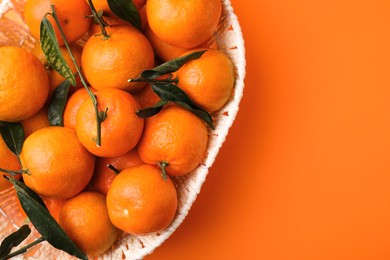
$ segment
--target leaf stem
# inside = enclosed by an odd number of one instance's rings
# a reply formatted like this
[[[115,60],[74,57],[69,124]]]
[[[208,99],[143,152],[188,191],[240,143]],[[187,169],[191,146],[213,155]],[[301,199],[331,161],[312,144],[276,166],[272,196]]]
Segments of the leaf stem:
[[[20,174],[29,174],[29,170],[27,169],[22,169],[17,171],[9,170],[1,168],[0,167],[0,172],[4,172],[10,174],[14,176]]]
[[[81,81],[82,84],[87,91],[87,92],[91,99],[93,104],[96,116],[97,124],[97,133],[96,144],[97,146],[101,146],[101,124],[104,120],[106,116],[106,114],[103,118],[100,114],[98,108],[98,103],[96,97],[93,93],[88,87],[75,58],[66,39],[65,35],[59,23],[57,15],[56,16],[54,5],[51,5],[52,11],[52,15],[59,29],[61,36],[63,39],[66,47],[74,64]],[[107,108],[105,112],[106,113],[107,112]]]
[[[88,3],[92,12],[93,17],[95,18],[99,25],[102,32],[103,38],[105,40],[109,38],[109,36],[105,28],[105,26],[103,22],[101,17],[98,14],[92,2],[92,0],[88,0]]]
[[[121,171],[114,166],[110,164],[107,164],[107,167],[111,170],[116,174],[119,174]]]
[[[24,253],[30,248],[41,242],[45,241],[46,240],[42,237],[40,237],[31,243],[10,254],[6,256],[5,257],[0,259],[1,260],[9,259],[13,257]]]
[[[178,83],[178,78],[170,79],[172,78],[162,79],[152,79],[148,78],[138,77],[139,78],[132,79],[128,79],[128,82],[139,82],[156,83]]]

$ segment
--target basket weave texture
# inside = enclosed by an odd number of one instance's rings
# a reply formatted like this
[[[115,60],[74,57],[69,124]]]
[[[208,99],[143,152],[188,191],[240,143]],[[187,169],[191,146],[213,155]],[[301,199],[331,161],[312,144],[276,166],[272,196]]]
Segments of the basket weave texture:
[[[223,13],[220,25],[216,35],[216,42],[219,49],[228,55],[235,65],[236,78],[233,96],[223,109],[213,116],[215,130],[210,130],[208,148],[206,157],[199,167],[187,176],[172,178],[178,191],[178,209],[174,221],[165,231],[142,236],[127,235],[117,242],[112,250],[103,255],[99,259],[141,259],[152,252],[170,236],[184,220],[197,196],[220,149],[236,116],[243,93],[246,61],[245,54],[244,41],[239,23],[229,0],[222,0],[223,6]],[[29,50],[35,45],[35,40],[30,34],[28,28],[23,21],[23,8],[26,0],[0,0],[0,46],[5,45],[21,46]],[[14,191],[10,189],[0,193],[0,240],[24,224],[24,220],[19,211],[17,204],[17,199]],[[74,259],[67,254],[52,247],[44,241],[25,255],[16,257],[15,259]],[[21,245],[29,243],[40,235],[33,229],[32,236]]]

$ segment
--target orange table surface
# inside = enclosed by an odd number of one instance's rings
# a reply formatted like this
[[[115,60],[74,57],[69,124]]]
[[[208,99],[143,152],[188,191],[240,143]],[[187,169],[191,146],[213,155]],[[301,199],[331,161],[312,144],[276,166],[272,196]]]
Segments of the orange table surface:
[[[232,4],[243,29],[247,54],[247,72],[244,95],[237,118],[210,172],[199,196],[185,221],[167,241],[145,260],[160,259],[290,259],[309,260],[336,259],[371,260],[390,259],[390,0],[233,0]]]

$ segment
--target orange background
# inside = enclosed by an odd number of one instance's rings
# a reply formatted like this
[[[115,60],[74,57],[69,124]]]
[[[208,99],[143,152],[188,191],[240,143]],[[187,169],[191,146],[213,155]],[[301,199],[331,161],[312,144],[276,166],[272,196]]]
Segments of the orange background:
[[[241,24],[246,42],[247,68],[246,87],[238,116],[197,200],[185,221],[171,237],[147,259],[301,259],[390,259],[390,0],[233,0],[232,4]]]

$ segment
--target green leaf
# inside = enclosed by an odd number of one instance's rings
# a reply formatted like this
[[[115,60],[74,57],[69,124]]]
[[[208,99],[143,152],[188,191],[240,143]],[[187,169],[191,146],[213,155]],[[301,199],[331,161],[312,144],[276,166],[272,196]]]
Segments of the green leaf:
[[[45,55],[48,64],[62,76],[66,79],[74,86],[76,86],[76,81],[75,76],[66,62],[62,54],[52,25],[48,19],[44,17],[41,22],[40,27],[40,42],[42,50]]]
[[[173,102],[179,105],[193,113],[206,122],[210,127],[210,128],[214,129],[214,127],[211,116],[208,113],[197,106],[191,101],[185,92],[175,85],[171,83],[156,83],[152,85],[153,91],[163,100]]]
[[[142,118],[147,118],[152,116],[156,114],[161,111],[162,108],[167,104],[168,104],[168,101],[164,100],[161,100],[154,105],[154,106],[142,109],[136,112],[137,115]]]
[[[48,111],[48,116],[50,124],[50,125],[55,126],[63,126],[63,114],[66,103],[68,96],[68,91],[70,86],[70,82],[67,80],[65,80],[56,88],[52,97],[50,101],[50,103]]]
[[[137,9],[132,0],[107,0],[107,2],[109,6],[111,11],[120,18],[128,22],[136,28],[141,31],[142,31],[142,24],[140,15]]]
[[[142,72],[141,77],[145,78],[150,79],[156,78],[163,75],[174,72],[180,69],[183,65],[192,60],[194,60],[199,58],[208,50],[203,50],[201,51],[197,51],[175,59],[168,61],[150,70],[146,70]]]
[[[181,106],[194,114],[200,118],[207,123],[210,128],[214,130],[215,128],[210,115],[205,111],[201,109],[196,109],[188,105],[187,103],[179,101],[175,101],[175,103]]]
[[[0,132],[8,148],[17,156],[19,156],[21,152],[23,145],[24,141],[24,137],[25,137],[23,128],[21,124],[22,123],[14,122],[2,122],[2,126],[0,128]]]
[[[8,178],[14,186],[18,197],[22,207],[33,225],[46,241],[56,248],[64,251],[78,258],[87,260],[87,256],[81,251],[67,235],[64,231],[51,215],[42,200],[34,191],[29,188],[23,183],[19,181],[12,179]]]
[[[0,258],[7,256],[11,251],[13,247],[14,247],[18,246],[21,242],[25,240],[31,232],[31,231],[30,227],[26,224],[22,226],[18,229],[18,230],[6,237],[2,242],[0,246]]]

